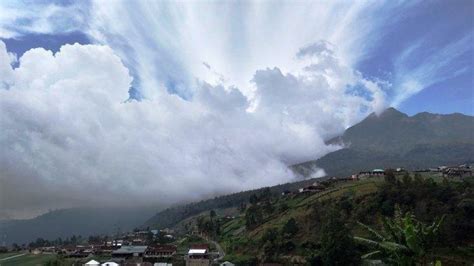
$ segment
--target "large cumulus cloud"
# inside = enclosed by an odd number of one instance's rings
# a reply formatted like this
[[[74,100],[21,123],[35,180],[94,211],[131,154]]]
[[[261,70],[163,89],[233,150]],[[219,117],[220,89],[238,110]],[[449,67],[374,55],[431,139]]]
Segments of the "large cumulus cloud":
[[[96,45],[65,45],[55,54],[42,48],[29,50],[21,57],[17,69],[10,65],[16,59],[7,53],[4,43],[0,42],[0,142],[0,208],[7,212],[87,205],[146,204],[170,204],[217,194],[286,182],[295,178],[288,165],[317,158],[339,147],[324,145],[324,140],[335,135],[368,113],[380,109],[383,104],[383,93],[378,84],[364,79],[355,71],[341,63],[328,47],[320,46],[327,52],[307,53],[300,60],[301,70],[293,73],[285,73],[276,67],[256,71],[252,82],[255,88],[255,98],[245,97],[239,88],[208,84],[204,81],[196,81],[196,90],[191,99],[186,100],[176,95],[164,93],[139,101],[127,99],[132,80],[128,70],[109,47]],[[371,97],[353,93],[354,86]]]

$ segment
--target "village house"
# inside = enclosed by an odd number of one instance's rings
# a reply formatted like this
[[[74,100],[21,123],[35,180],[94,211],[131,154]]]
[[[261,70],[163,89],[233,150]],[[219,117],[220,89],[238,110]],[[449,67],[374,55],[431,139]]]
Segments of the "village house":
[[[92,253],[92,249],[82,245],[66,245],[68,246],[63,246],[59,253],[67,255],[66,256],[66,257],[75,258],[83,258],[88,256]]]
[[[319,192],[325,190],[326,188],[325,186],[318,182],[314,182],[313,184],[303,188],[300,188],[299,191],[301,193],[310,193]]]
[[[447,167],[442,170],[442,173],[443,177],[455,178],[459,178],[472,177],[472,168],[471,170],[470,166],[464,165],[459,165],[461,166],[451,167]]]
[[[105,262],[100,265],[102,266],[119,266],[119,264],[115,262],[111,261],[107,261],[109,262]]]
[[[126,260],[141,261],[148,247],[149,246],[122,246],[122,247],[112,252],[112,257],[115,259]]]
[[[110,255],[114,249],[118,249],[116,248],[111,247],[113,246],[109,246],[105,244],[101,245],[94,245],[93,250],[94,254],[99,255]]]
[[[170,235],[174,234],[174,230],[172,229],[166,228],[159,231],[164,234],[170,234]]]
[[[95,260],[91,260],[89,261],[83,265],[90,266],[97,266],[101,265],[100,262],[99,262]]]
[[[54,246],[51,246],[47,247],[42,247],[41,250],[43,254],[51,254],[56,253],[56,247]]]
[[[41,249],[37,248],[36,248],[31,251],[29,252],[32,254],[37,255],[42,253]]]
[[[154,246],[149,246],[144,255],[147,258],[169,258],[176,254],[177,248],[176,246],[172,245],[156,245]]]
[[[363,171],[359,172],[358,177],[360,179],[371,177],[384,177],[385,175],[385,171],[382,169],[375,169],[371,171]]]
[[[211,262],[210,257],[209,250],[209,246],[206,244],[200,244],[196,245],[192,245],[188,252],[189,253],[185,256],[186,266],[209,266]]]
[[[113,249],[117,249],[121,247],[124,243],[124,240],[120,239],[116,239],[118,240],[107,241],[106,244],[106,246],[112,247]]]

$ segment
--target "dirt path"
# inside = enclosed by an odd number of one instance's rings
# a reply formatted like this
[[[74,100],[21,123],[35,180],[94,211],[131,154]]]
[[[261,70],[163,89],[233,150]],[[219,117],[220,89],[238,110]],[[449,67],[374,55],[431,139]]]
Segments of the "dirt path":
[[[217,249],[219,253],[219,257],[215,259],[214,260],[214,261],[218,261],[223,259],[225,255],[225,253],[223,249],[218,242],[214,241],[209,239],[208,241],[212,242],[216,247],[216,249]]]
[[[0,261],[4,261],[14,258],[26,255],[26,253],[21,253],[23,254],[20,254],[12,256],[6,258],[0,259]]]

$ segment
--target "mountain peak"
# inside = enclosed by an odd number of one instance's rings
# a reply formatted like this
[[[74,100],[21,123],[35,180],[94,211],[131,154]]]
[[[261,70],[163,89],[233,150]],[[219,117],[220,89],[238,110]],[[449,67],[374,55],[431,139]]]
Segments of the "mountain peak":
[[[377,121],[381,118],[385,120],[385,119],[398,118],[402,118],[409,117],[408,115],[402,112],[401,112],[393,107],[390,107],[377,114],[377,113],[374,112],[367,116],[362,122]]]
[[[408,117],[408,115],[400,111],[393,107],[389,107],[380,114],[380,117]]]

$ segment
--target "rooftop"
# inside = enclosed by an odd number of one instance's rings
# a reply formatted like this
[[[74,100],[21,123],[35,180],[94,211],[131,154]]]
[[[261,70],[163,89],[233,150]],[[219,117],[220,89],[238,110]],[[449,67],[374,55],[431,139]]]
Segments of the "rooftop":
[[[177,247],[173,245],[154,245],[156,246],[151,246],[150,245],[149,250],[157,252],[158,251],[168,251],[175,252],[177,249]]]
[[[122,254],[139,253],[144,253],[148,246],[121,246],[121,248],[112,252],[114,254]]]
[[[190,249],[188,253],[189,255],[196,254],[205,254],[207,253],[207,249]]]

